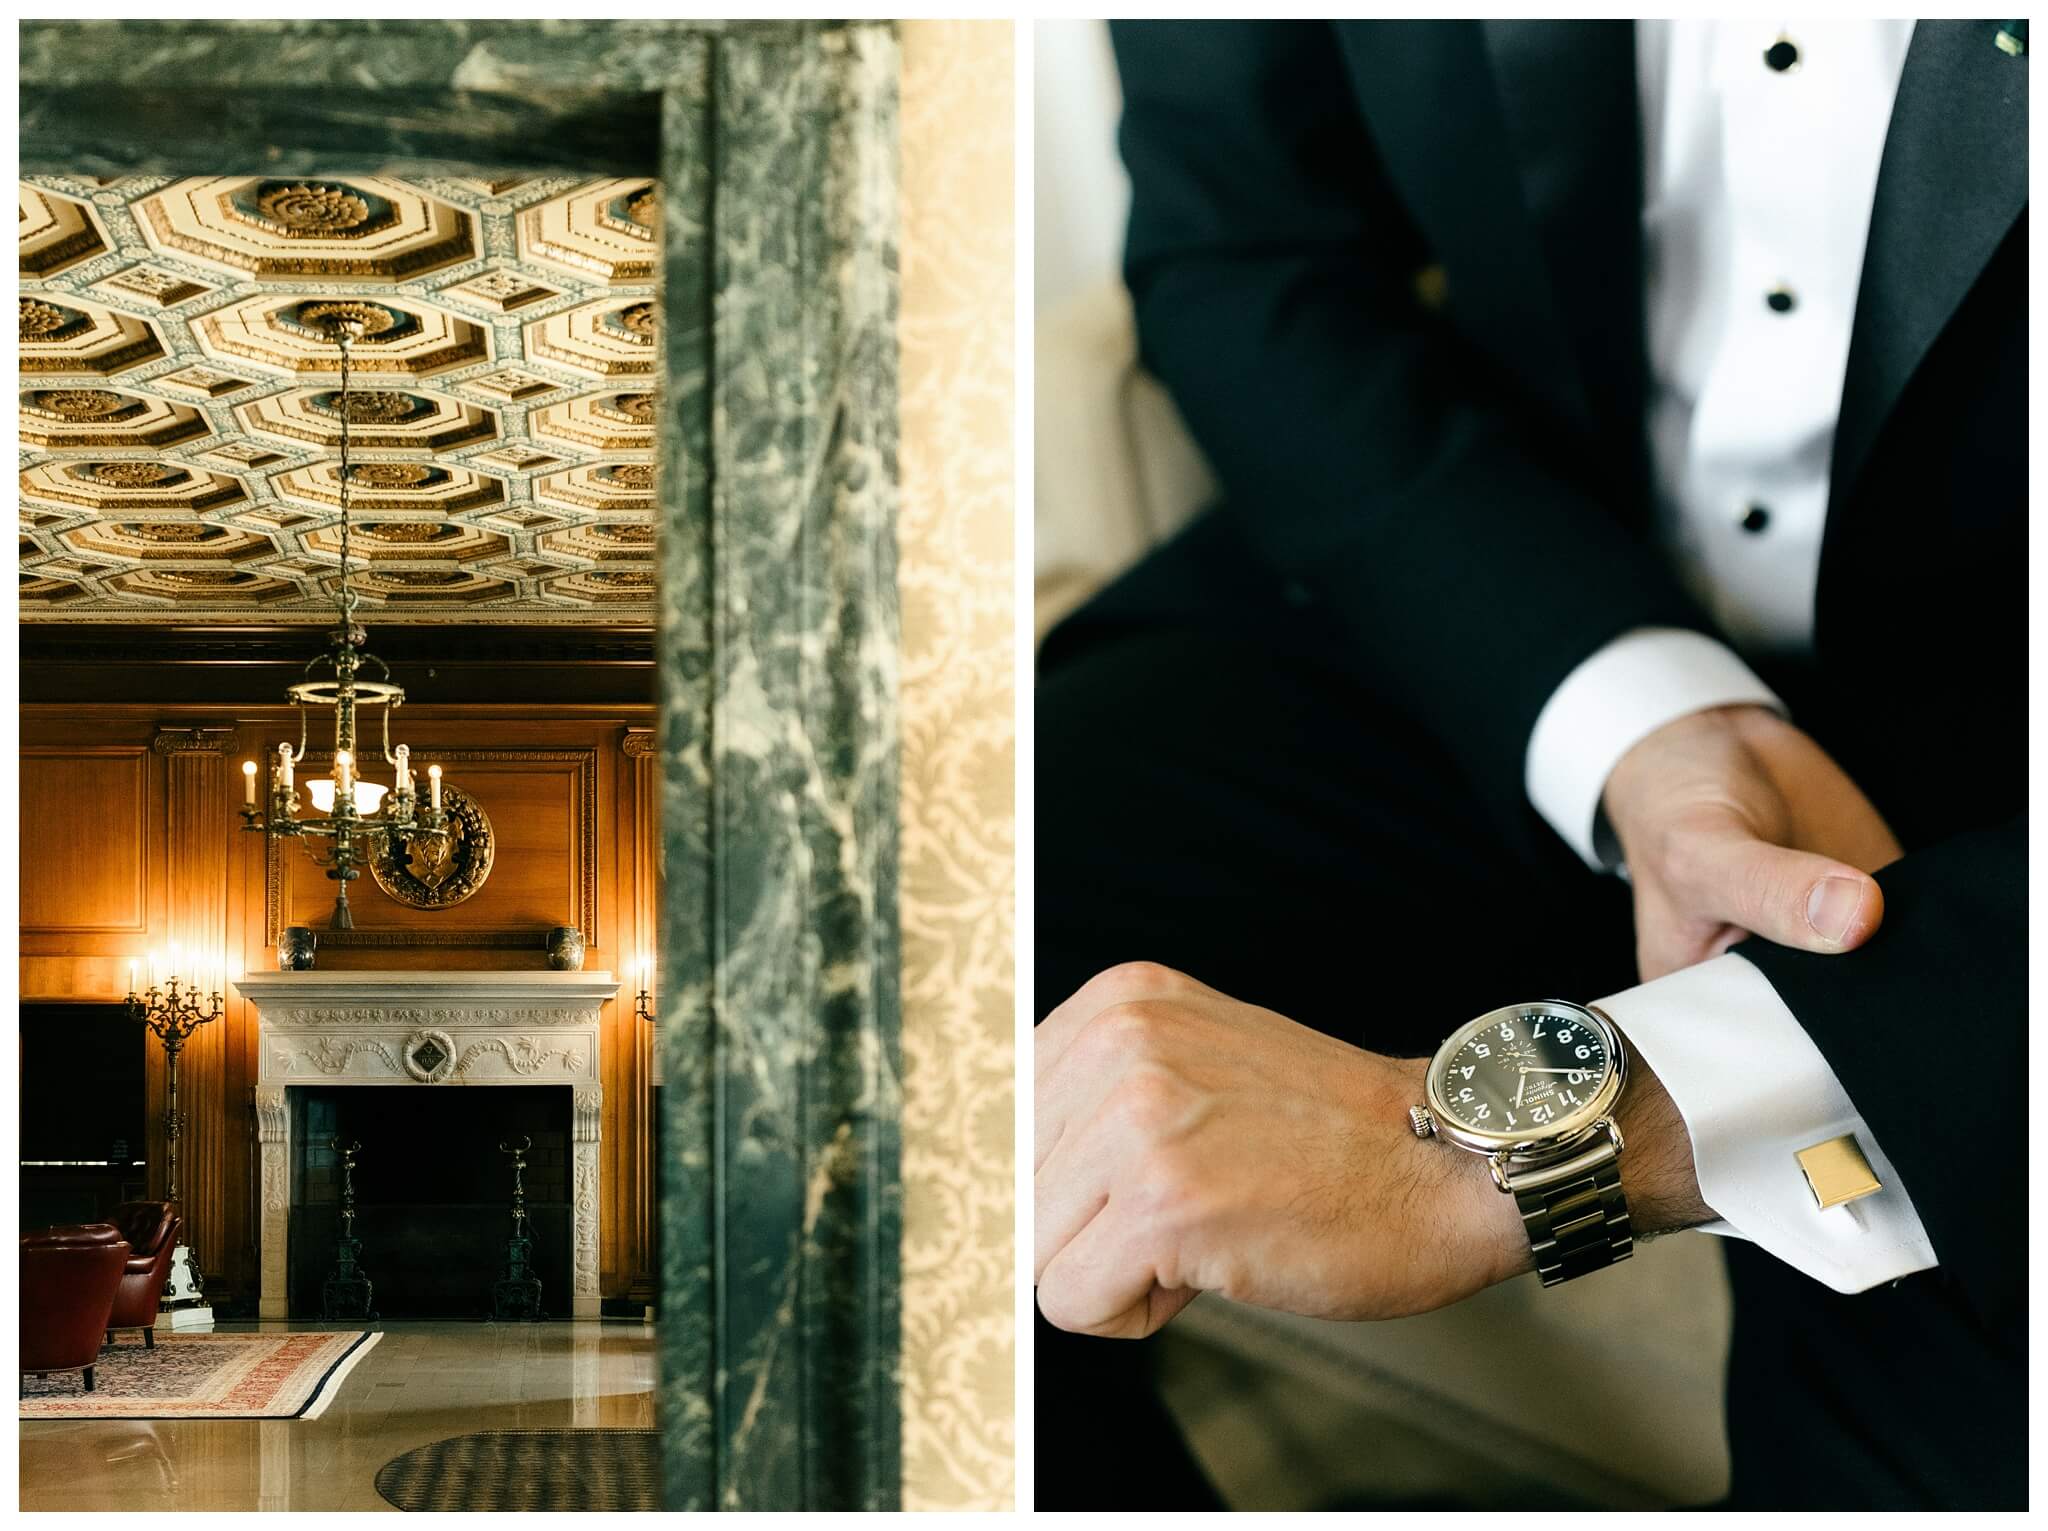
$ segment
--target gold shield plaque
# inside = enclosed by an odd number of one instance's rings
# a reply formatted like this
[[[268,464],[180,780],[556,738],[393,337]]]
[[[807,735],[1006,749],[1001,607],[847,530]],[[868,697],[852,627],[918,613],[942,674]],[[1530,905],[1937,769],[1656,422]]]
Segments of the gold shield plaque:
[[[416,836],[394,857],[390,842],[380,838],[370,867],[379,889],[400,903],[420,909],[445,909],[468,899],[483,885],[493,865],[494,839],[489,820],[479,804],[459,788],[444,784],[442,791],[447,833],[440,836]]]

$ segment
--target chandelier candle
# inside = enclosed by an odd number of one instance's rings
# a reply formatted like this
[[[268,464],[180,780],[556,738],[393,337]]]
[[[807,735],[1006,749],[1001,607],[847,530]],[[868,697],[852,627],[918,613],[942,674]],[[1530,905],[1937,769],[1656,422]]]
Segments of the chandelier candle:
[[[432,805],[419,806],[412,788],[408,748],[390,745],[390,716],[404,701],[404,690],[391,682],[388,667],[365,649],[367,634],[354,618],[361,598],[351,587],[350,493],[354,475],[351,463],[350,344],[364,333],[361,320],[337,315],[323,323],[340,354],[340,572],[336,587],[339,625],[329,636],[328,652],[307,663],[305,680],[286,689],[293,706],[303,709],[300,745],[280,744],[267,812],[255,804],[253,763],[245,766],[244,829],[276,838],[304,838],[310,855],[338,885],[332,929],[353,929],[346,889],[373,857],[379,837],[394,858],[402,857],[413,841],[447,834],[438,766],[430,768]],[[333,775],[307,783],[317,817],[300,818],[293,769],[307,754],[310,705],[334,709]],[[356,718],[358,706],[382,706],[383,759],[395,769],[393,789],[358,778]],[[321,840],[329,843],[324,855],[313,847]],[[359,673],[374,665],[378,679]]]

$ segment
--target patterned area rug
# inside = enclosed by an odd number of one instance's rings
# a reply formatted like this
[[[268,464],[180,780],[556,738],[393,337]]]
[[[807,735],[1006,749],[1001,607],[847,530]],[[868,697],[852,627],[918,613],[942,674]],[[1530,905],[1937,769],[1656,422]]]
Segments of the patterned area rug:
[[[79,1371],[21,1377],[20,1415],[24,1419],[280,1419],[317,1417],[330,1403],[344,1377],[382,1335],[365,1331],[279,1334],[204,1334],[159,1336],[153,1351],[131,1336],[102,1350],[95,1366],[95,1390],[87,1394]]]
[[[591,1429],[579,1430],[474,1433],[438,1441],[396,1457],[377,1472],[374,1485],[383,1498],[404,1511],[654,1511],[660,1509],[660,1457],[657,1431]]]

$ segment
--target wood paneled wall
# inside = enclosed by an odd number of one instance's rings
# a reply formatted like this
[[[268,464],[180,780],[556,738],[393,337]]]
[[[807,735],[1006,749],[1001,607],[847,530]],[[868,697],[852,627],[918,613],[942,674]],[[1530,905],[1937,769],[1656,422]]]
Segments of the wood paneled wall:
[[[444,911],[413,910],[386,897],[366,874],[350,886],[356,931],[341,937],[327,932],[334,887],[296,844],[268,853],[263,837],[240,830],[241,764],[299,736],[290,707],[35,705],[21,708],[21,994],[24,1001],[117,1002],[127,990],[128,963],[172,942],[224,967],[229,979],[275,966],[275,930],[308,923],[321,933],[321,969],[543,969],[546,928],[577,924],[587,938],[586,967],[617,973],[621,994],[605,1011],[602,1036],[605,1099],[601,1279],[606,1297],[644,1296],[654,1264],[652,1037],[633,1012],[639,957],[654,950],[658,851],[650,707],[404,707],[393,738],[411,745],[417,773],[435,761],[485,808],[497,846],[491,877],[471,899]],[[252,1095],[257,1063],[255,1012],[230,990],[221,1022],[200,1029],[181,1056],[181,1189],[202,1269],[222,1298],[251,1299],[257,1278]],[[163,1055],[147,1035],[152,1190],[163,1191]],[[316,759],[332,742],[316,716],[311,741]],[[63,1088],[63,1081],[25,1080],[26,1089]],[[378,759],[364,727],[364,759]]]

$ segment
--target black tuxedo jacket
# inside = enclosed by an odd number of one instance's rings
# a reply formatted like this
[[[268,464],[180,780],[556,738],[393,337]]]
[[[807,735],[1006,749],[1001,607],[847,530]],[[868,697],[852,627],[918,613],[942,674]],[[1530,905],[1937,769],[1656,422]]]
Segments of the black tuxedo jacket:
[[[1627,22],[1128,23],[1113,30],[1126,101],[1120,141],[1135,187],[1126,264],[1145,362],[1165,381],[1224,483],[1228,515],[1268,563],[1348,624],[1378,674],[1396,654],[1406,704],[1452,749],[1504,827],[1529,833],[1522,758],[1537,712],[1573,668],[1609,641],[1643,624],[1712,629],[1654,544],[1648,462],[1640,146],[1633,26]],[[2002,1438],[1989,1416],[2024,1402],[2027,1056],[2025,1032],[2027,69],[1994,44],[1997,23],[1920,22],[1905,64],[1877,185],[1834,454],[1810,664],[1765,673],[1883,812],[1908,854],[1882,875],[1887,921],[1862,951],[1823,959],[1752,940],[1738,949],[1762,969],[1815,1039],[1902,1174],[1942,1264],[1891,1294],[1839,1300],[1801,1278],[1772,1297],[1778,1322],[1851,1336],[1803,1361],[1806,1390],[1856,1392],[1855,1345],[1931,1346],[1928,1397],[1877,1402],[1924,1411],[1923,1445],[1894,1456],[1879,1502],[2010,1502],[2025,1462],[1987,1463],[1970,1444]],[[1820,1504],[1858,1502],[1832,1475],[1806,1418],[1765,1497],[1794,1503],[1803,1472]],[[1735,1418],[1738,1477],[1767,1450]]]

